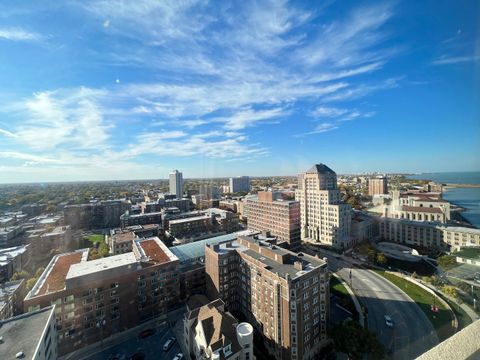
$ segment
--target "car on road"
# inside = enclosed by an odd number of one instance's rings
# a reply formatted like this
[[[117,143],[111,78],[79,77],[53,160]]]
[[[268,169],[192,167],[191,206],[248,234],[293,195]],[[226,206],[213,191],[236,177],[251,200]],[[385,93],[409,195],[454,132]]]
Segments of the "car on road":
[[[163,351],[169,351],[173,344],[174,344],[175,340],[175,338],[174,337],[170,337],[164,344],[163,347]]]
[[[139,334],[139,338],[143,339],[155,334],[156,330],[154,329],[148,329],[141,331]]]
[[[384,315],[385,323],[388,327],[393,327],[393,322],[392,318],[388,315]]]
[[[184,355],[181,353],[177,353],[179,354],[176,354],[174,358],[171,360],[180,360],[184,359]]]

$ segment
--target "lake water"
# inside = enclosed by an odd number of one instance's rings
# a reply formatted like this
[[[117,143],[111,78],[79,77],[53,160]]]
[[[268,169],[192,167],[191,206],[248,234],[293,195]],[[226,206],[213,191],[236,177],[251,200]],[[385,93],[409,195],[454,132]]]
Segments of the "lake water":
[[[443,198],[448,201],[467,210],[462,213],[463,216],[475,226],[480,228],[480,188],[449,188],[444,191]],[[461,184],[480,184],[480,172],[451,172],[447,173],[428,173],[409,176],[407,178],[416,179],[425,179],[440,183]]]

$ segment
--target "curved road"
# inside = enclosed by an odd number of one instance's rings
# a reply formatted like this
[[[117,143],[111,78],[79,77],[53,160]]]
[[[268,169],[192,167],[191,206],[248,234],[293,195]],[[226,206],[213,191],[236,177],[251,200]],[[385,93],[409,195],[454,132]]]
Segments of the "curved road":
[[[370,270],[354,268],[348,258],[330,255],[322,251],[320,255],[328,258],[331,271],[336,272],[350,285],[362,304],[369,310],[366,319],[368,328],[376,333],[380,341],[388,351],[388,358],[401,360],[414,359],[434,346],[438,343],[438,337],[431,323],[420,308],[401,290],[386,279]],[[394,324],[393,328],[386,327],[384,318],[386,314],[391,316]],[[350,270],[352,276],[350,281]]]

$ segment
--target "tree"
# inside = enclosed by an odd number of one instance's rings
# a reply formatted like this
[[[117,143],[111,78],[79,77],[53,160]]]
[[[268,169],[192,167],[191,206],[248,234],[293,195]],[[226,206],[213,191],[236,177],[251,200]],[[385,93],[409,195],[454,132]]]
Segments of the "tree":
[[[419,276],[418,275],[416,272],[417,271],[414,271],[411,276],[414,280],[415,279]]]
[[[455,256],[449,255],[446,255],[439,257],[437,260],[438,265],[442,270],[447,271],[452,268],[456,265],[456,260]]]
[[[422,279],[422,281],[426,283],[430,283],[431,282],[431,278],[427,276],[423,276]]]
[[[34,277],[29,279],[26,282],[26,291],[29,292],[33,287],[36,283],[38,279]]]
[[[367,250],[367,257],[370,262],[374,262],[376,259],[376,254],[377,254],[375,250],[374,249],[371,249]]]
[[[101,242],[98,248],[98,253],[100,257],[105,257],[109,256],[109,247],[105,242]]]
[[[19,271],[21,272],[16,272],[12,275],[11,280],[12,281],[20,280],[21,279],[25,279],[30,277],[29,273],[24,270]]]
[[[378,253],[376,256],[376,262],[379,264],[383,265],[387,263],[387,259],[385,255],[382,253]]]
[[[385,351],[373,332],[363,328],[358,324],[352,321],[348,321],[341,325],[335,326],[332,330],[332,338],[334,342],[336,350],[346,353],[352,360],[363,359],[365,354],[370,354],[372,359],[383,359]]]
[[[456,299],[458,298],[458,291],[456,287],[449,285],[444,285],[443,287],[442,285],[441,291],[445,293],[447,295],[452,297]]]

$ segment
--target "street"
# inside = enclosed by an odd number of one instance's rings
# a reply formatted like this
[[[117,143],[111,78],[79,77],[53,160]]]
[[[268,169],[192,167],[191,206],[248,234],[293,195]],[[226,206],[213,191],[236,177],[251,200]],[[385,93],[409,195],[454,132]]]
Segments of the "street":
[[[370,270],[357,268],[352,265],[350,258],[329,253],[321,250],[320,255],[328,258],[330,269],[342,277],[351,287],[357,296],[361,304],[367,308],[368,313],[366,317],[368,328],[376,333],[380,342],[385,346],[389,359],[413,359],[438,344],[438,337],[431,323],[419,307],[402,291],[385,279]],[[384,315],[390,315],[395,325],[391,329],[385,323]]]

